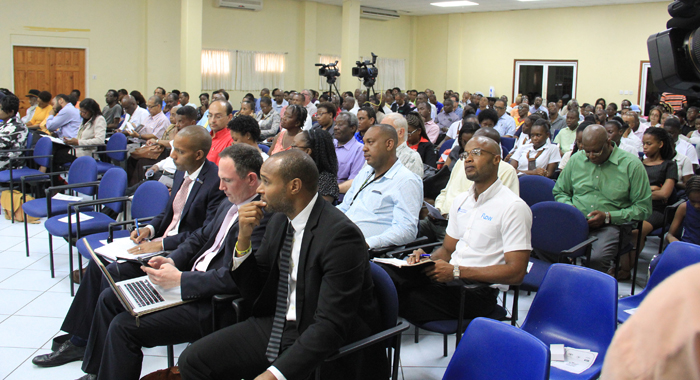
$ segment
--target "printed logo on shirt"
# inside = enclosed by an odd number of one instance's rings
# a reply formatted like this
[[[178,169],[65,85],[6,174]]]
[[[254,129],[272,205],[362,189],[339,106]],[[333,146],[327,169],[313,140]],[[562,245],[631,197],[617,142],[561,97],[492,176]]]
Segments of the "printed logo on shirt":
[[[492,221],[493,217],[489,216],[484,213],[482,213],[481,218],[484,220],[488,221]]]

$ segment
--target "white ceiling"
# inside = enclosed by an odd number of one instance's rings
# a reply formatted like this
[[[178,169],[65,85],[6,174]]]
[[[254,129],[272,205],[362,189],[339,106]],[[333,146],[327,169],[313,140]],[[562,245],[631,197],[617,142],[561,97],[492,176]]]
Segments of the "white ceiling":
[[[366,6],[398,11],[402,14],[411,15],[423,15],[457,13],[500,11],[515,10],[534,9],[589,6],[620,4],[644,3],[659,2],[659,0],[538,0],[532,1],[504,0],[470,0],[480,4],[476,6],[445,8],[430,5],[431,2],[448,1],[446,0],[360,0],[362,5]],[[321,3],[342,6],[343,0],[311,0]]]

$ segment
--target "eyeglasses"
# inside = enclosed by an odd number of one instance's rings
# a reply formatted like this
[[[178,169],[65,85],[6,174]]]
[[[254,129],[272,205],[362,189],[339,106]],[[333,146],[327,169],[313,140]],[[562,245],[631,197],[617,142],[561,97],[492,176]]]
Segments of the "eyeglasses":
[[[589,157],[590,158],[595,158],[599,157],[603,154],[605,147],[605,145],[603,145],[603,147],[597,152],[589,152],[584,150],[585,155]]]
[[[320,117],[327,114],[331,114],[328,112],[317,112],[316,115],[318,117]]]
[[[414,129],[413,131],[409,132],[408,131],[408,135],[413,135],[414,133],[419,131],[419,129]]]
[[[459,158],[466,160],[469,156],[470,155],[476,157],[478,157],[482,155],[482,153],[488,153],[493,155],[496,156],[497,154],[491,152],[480,148],[476,148],[470,151],[465,151],[460,154]]]
[[[311,149],[308,147],[302,146],[298,146],[293,144],[292,143],[291,148],[296,149],[301,149],[299,150],[306,149]]]
[[[148,108],[154,108],[160,106],[158,105],[147,105]]]

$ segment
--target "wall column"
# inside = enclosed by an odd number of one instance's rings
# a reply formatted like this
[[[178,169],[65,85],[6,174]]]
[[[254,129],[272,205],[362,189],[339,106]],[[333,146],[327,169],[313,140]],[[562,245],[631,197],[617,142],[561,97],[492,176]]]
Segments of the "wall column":
[[[202,15],[202,9],[203,5],[202,0],[181,0],[180,35],[180,90],[189,92],[191,99],[196,99],[201,90],[201,62],[202,40],[202,28],[203,24]]]
[[[353,67],[355,67],[355,62],[359,60],[360,56],[359,50],[360,42],[359,38],[360,34],[360,2],[356,0],[343,0],[342,17],[341,52],[342,67],[341,78],[351,78],[351,72]],[[342,79],[343,88],[339,91],[350,90],[349,83],[353,83],[352,79]]]
[[[303,4],[304,13],[303,53],[301,59],[303,77],[301,82],[306,89],[316,89],[318,86],[318,67],[313,66],[318,62],[317,35],[317,13],[318,3],[306,0]]]
[[[462,58],[461,54],[462,46],[462,14],[448,14],[447,50],[446,79],[445,89],[451,89],[460,92],[462,84],[461,81],[461,73],[465,70],[462,66]]]

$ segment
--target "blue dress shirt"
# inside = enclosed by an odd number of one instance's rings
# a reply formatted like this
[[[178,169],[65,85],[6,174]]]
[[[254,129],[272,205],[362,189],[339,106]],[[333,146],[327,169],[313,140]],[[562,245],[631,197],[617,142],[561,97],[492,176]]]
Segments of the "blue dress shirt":
[[[74,107],[71,103],[69,103],[61,109],[55,116],[48,116],[46,124],[47,129],[52,132],[56,132],[59,138],[76,138],[80,127],[83,121],[79,110]]]

